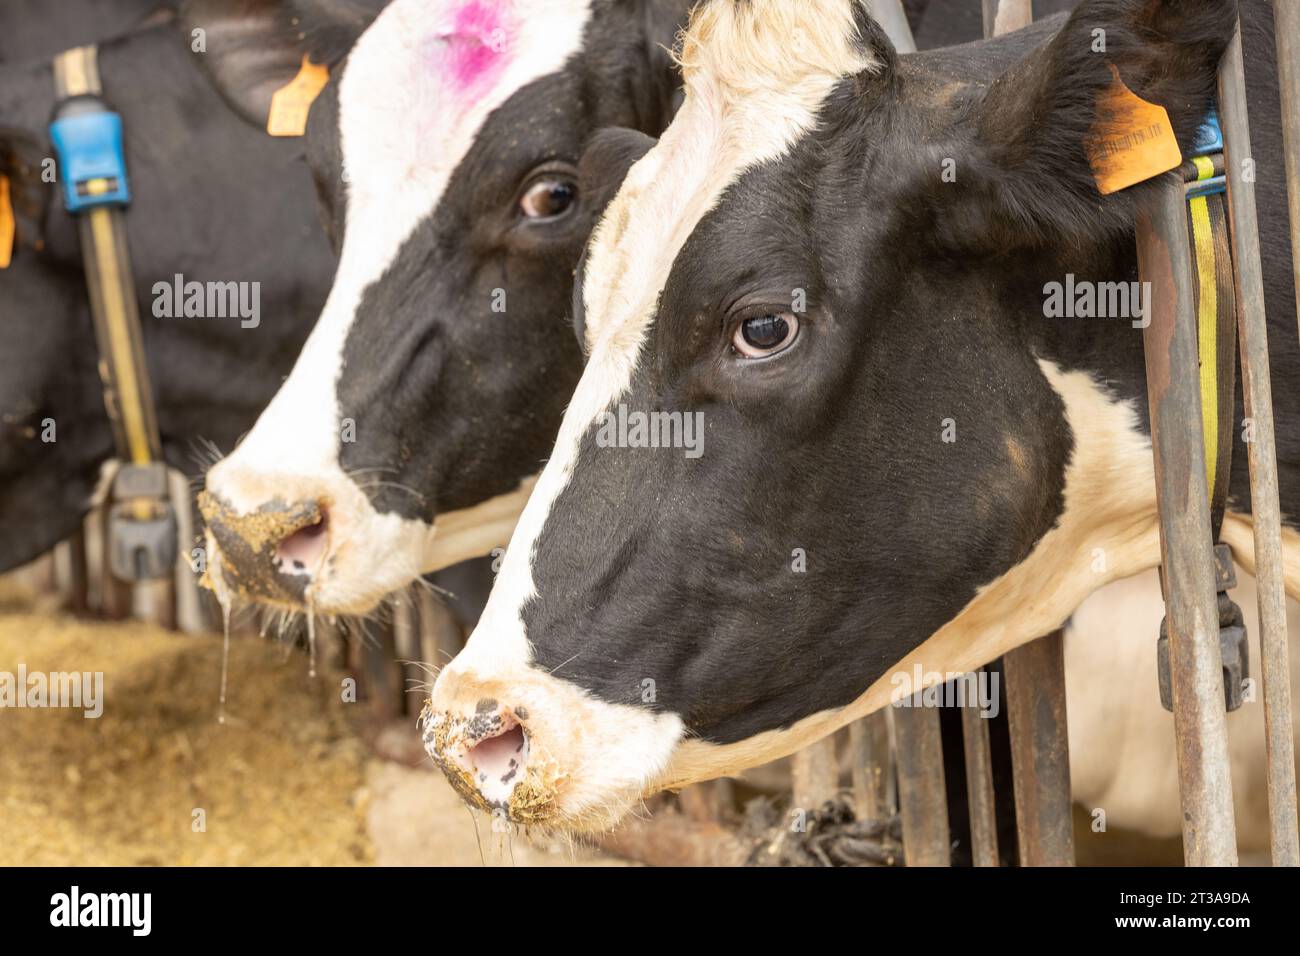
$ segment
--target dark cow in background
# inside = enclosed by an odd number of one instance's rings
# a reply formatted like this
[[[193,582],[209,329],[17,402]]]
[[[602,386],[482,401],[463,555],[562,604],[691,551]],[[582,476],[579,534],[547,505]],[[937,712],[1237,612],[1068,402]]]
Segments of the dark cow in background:
[[[99,58],[106,98],[123,116],[133,201],[126,218],[149,369],[152,376],[165,457],[172,466],[193,474],[201,439],[228,448],[251,426],[292,365],[329,289],[335,262],[322,231],[299,139],[273,139],[229,111],[205,72],[183,25],[170,14],[165,22],[101,43]],[[0,65],[0,171],[11,179],[17,221],[17,245],[12,264],[0,273],[0,522],[0,571],[35,558],[78,527],[113,445],[96,367],[97,353],[76,229],[51,184],[42,180],[43,160],[53,155],[46,131],[55,100],[51,63],[45,60]],[[155,317],[155,283],[173,284],[178,273],[187,281],[258,284],[258,318]],[[54,422],[54,441],[42,441],[48,420]]]
[[[1114,64],[1132,89],[1167,108],[1180,145],[1186,147],[1211,102],[1218,60],[1233,30],[1234,0],[1086,0],[1071,17],[966,48],[900,58],[852,0],[713,2],[699,11],[685,43],[686,101],[658,144],[632,131],[603,134],[583,161],[592,183],[628,176],[587,251],[578,311],[591,353],[552,454],[520,521],[483,617],[464,652],[440,674],[425,719],[427,748],[467,798],[526,822],[570,828],[609,826],[646,792],[727,773],[788,753],[891,700],[916,664],[926,677],[961,673],[1060,625],[1092,590],[1155,565],[1159,556],[1141,337],[1128,321],[1044,319],[1044,287],[1070,273],[1087,282],[1136,280],[1132,220],[1145,187],[1099,197],[1085,151]],[[1243,5],[1274,373],[1287,380],[1300,373],[1287,251],[1271,10]],[[703,455],[611,439],[610,414],[703,418]],[[1275,392],[1283,511],[1300,512],[1300,400],[1294,388]],[[1225,539],[1250,569],[1246,451],[1237,448]],[[1300,553],[1289,554],[1289,591],[1300,594]],[[805,550],[807,573],[791,570],[796,548]],[[1095,548],[1107,553],[1106,571],[1093,571]]]
[[[165,13],[177,5],[167,0],[6,0],[0,7],[0,61],[47,59],[66,49],[95,42],[122,33],[152,14]]]

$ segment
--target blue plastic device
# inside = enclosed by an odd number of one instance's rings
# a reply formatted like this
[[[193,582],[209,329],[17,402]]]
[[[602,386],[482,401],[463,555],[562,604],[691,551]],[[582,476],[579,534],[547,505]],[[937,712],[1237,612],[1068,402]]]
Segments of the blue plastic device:
[[[1224,152],[1224,141],[1216,108],[1211,108],[1203,124],[1198,128],[1192,148],[1192,156],[1204,156]],[[1220,175],[1207,180],[1188,183],[1186,195],[1188,199],[1226,192],[1226,176]]]
[[[59,108],[59,117],[50,124],[50,136],[58,156],[64,203],[68,211],[74,214],[88,208],[107,205],[126,205],[131,201],[125,160],[121,117],[95,97],[74,97]]]

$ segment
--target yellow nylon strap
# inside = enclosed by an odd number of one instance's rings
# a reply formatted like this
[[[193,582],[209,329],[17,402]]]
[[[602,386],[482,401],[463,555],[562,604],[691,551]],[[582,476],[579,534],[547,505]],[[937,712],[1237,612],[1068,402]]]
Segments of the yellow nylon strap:
[[[107,207],[96,207],[84,212],[90,241],[86,254],[93,258],[93,280],[98,286],[98,298],[102,306],[107,352],[102,358],[110,363],[112,380],[117,394],[116,411],[120,417],[131,464],[144,465],[154,461],[152,431],[145,404],[152,402],[147,382],[137,376],[138,316],[118,210]],[[60,53],[54,60],[56,90],[60,98],[102,93],[95,46],[82,46]],[[92,180],[85,185],[90,195],[102,194],[110,187],[106,180]]]
[[[1199,196],[1189,201],[1199,287],[1199,301],[1197,318],[1200,365],[1200,386],[1202,407],[1203,435],[1209,493],[1214,494],[1219,444],[1217,342],[1217,296],[1215,251],[1207,197]],[[1194,157],[1199,182],[1214,177],[1214,162],[1207,157]]]
[[[54,66],[56,89],[60,98],[89,94],[102,94],[97,61],[97,48],[93,46],[84,46],[68,50],[58,55],[54,61]]]
[[[129,281],[124,275],[117,254],[110,210],[106,207],[96,207],[87,211],[94,240],[94,253],[103,295],[103,302],[111,356],[120,400],[119,407],[132,464],[148,464],[152,458],[140,387],[135,375],[134,354],[128,322],[128,307],[124,282]]]

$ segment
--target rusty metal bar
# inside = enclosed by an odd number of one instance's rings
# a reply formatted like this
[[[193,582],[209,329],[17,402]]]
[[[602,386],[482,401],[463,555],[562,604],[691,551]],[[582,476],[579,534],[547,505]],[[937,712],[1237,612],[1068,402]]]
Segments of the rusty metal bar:
[[[982,12],[985,39],[997,36],[1028,26],[1032,21],[1032,7],[1031,0],[983,0]]]
[[[1281,113],[1286,174],[1289,203],[1289,213],[1294,282],[1298,319],[1300,319],[1300,0],[1274,0],[1274,8],[1277,62],[1281,94]]]
[[[961,712],[973,859],[975,867],[996,867],[999,863],[992,765],[987,721],[981,713],[981,703],[977,692],[979,672],[972,672],[964,677],[966,698],[962,701]]]
[[[819,808],[826,802],[834,798],[838,789],[838,765],[835,746],[835,736],[831,735],[816,742],[793,755],[792,760],[792,774],[793,806],[810,812]]]
[[[57,544],[52,553],[52,567],[54,574],[54,582],[64,608],[74,614],[85,614],[89,608],[89,575],[84,528],[78,528],[69,538]]]
[[[1265,716],[1268,790],[1273,865],[1300,866],[1300,836],[1297,832],[1296,782],[1281,525],[1264,292],[1253,176],[1245,176],[1251,153],[1241,37],[1239,28],[1221,63],[1219,79],[1219,109],[1224,141],[1245,412],[1254,424],[1254,440],[1248,443],[1262,663],[1261,670]]]
[[[939,714],[937,709],[922,706],[918,694],[910,702],[913,706],[892,708],[892,714],[896,745],[899,801],[906,865],[911,866],[950,866],[950,837],[947,813],[944,769]]]
[[[1062,635],[1059,630],[1005,655],[1003,672],[1006,680],[1020,859],[1024,865],[1074,865],[1074,855]],[[1021,29],[1032,22],[1032,0],[982,0],[985,38]],[[968,737],[967,714],[963,713],[964,734]],[[971,792],[972,816],[975,811],[975,794]]]
[[[908,53],[915,52],[917,48],[901,0],[867,0],[869,15],[884,29],[898,53]]]
[[[1059,630],[1012,651],[1003,657],[1012,758],[1020,861],[1025,866],[1072,866],[1075,861],[1064,682],[1063,633]]]
[[[1237,856],[1228,753],[1204,449],[1202,438],[1197,346],[1184,187],[1180,176],[1171,172],[1153,182],[1151,197],[1137,215],[1138,260],[1142,280],[1151,283],[1144,343],[1170,645],[1170,663],[1183,821],[1184,854],[1188,866],[1237,865]]]
[[[849,725],[849,749],[855,818],[862,821],[876,821],[888,819],[894,815],[896,804],[888,719],[883,711],[879,711]]]

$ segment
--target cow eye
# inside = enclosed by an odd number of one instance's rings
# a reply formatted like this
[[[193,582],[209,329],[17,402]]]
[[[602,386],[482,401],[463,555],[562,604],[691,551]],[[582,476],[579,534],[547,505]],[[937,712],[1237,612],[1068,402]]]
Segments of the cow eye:
[[[762,358],[781,352],[790,345],[798,334],[799,325],[798,318],[792,313],[772,313],[744,319],[738,326],[732,340],[734,350],[746,358]]]
[[[563,215],[570,210],[576,201],[578,193],[576,181],[568,177],[559,175],[548,175],[533,182],[524,192],[519,201],[519,210],[525,218],[536,220],[553,219]]]

